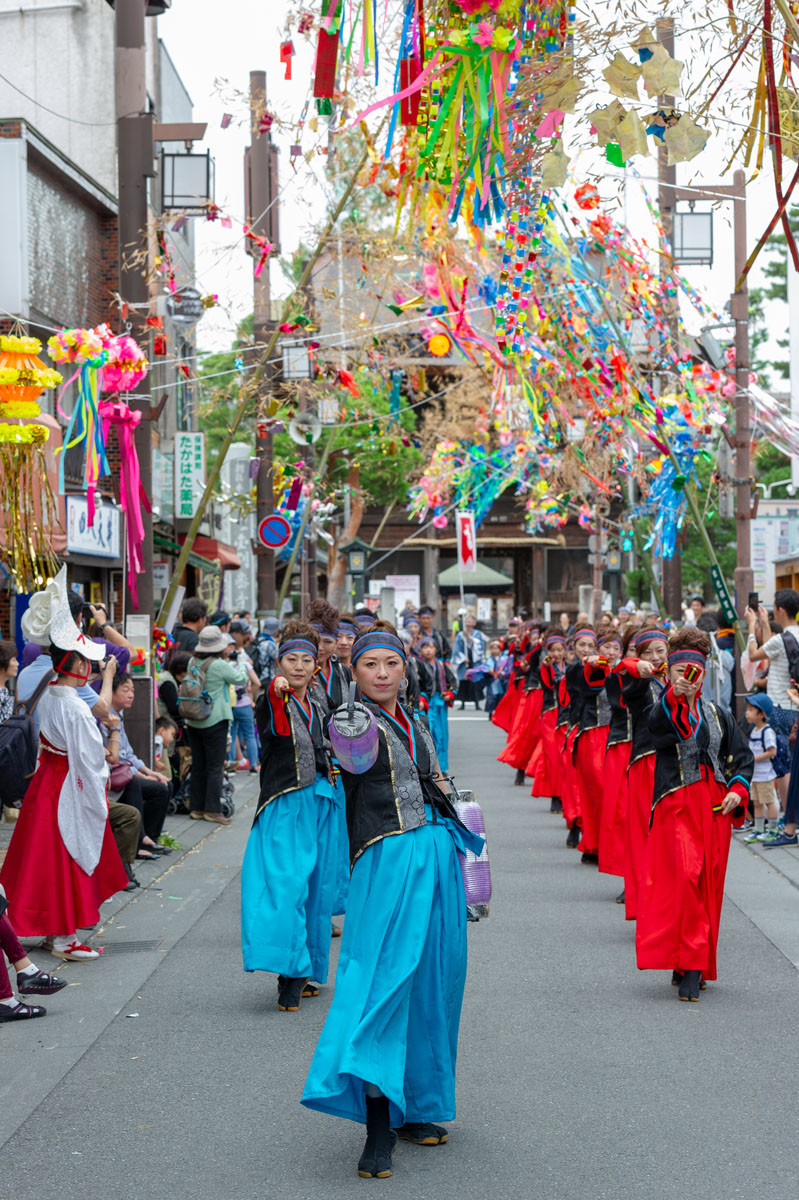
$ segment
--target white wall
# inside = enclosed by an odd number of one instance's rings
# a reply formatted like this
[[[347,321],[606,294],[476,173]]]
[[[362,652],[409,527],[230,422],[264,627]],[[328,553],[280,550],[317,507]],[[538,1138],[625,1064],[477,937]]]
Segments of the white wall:
[[[29,300],[27,244],[27,199],[26,195],[27,175],[26,157],[27,143],[22,139],[0,139],[0,231],[0,308],[7,313],[27,316]]]
[[[0,118],[22,117],[108,191],[116,195],[114,52],[114,12],[105,0],[64,0],[63,6],[36,13],[36,0],[0,0],[0,44],[3,54],[3,73],[15,86],[38,102],[29,100],[0,78]],[[53,4],[53,0],[38,0],[39,5]]]

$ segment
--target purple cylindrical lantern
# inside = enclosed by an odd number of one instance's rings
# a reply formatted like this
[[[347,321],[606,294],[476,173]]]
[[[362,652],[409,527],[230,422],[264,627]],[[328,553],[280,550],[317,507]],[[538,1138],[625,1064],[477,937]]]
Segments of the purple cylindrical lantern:
[[[334,755],[341,767],[349,773],[360,774],[368,770],[376,762],[379,745],[379,735],[377,723],[372,712],[364,705],[355,701],[355,683],[350,683],[348,702],[338,708],[330,719],[329,728],[329,735]]]
[[[492,884],[484,817],[480,806],[471,791],[460,791],[454,806],[460,820],[469,830],[484,840],[483,848],[479,856],[468,850],[458,853],[464,884],[465,897],[470,919],[475,920],[489,916],[489,905],[492,894]]]

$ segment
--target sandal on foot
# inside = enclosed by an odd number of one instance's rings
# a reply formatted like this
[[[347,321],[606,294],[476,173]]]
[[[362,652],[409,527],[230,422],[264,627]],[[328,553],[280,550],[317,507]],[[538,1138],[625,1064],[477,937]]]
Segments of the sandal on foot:
[[[34,1018],[46,1015],[46,1009],[38,1005],[29,1005],[19,1002],[13,1007],[0,1003],[0,1022],[14,1021]]]
[[[39,970],[34,975],[17,975],[17,990],[20,995],[51,995],[66,987],[68,981],[43,971]]]
[[[446,1143],[448,1139],[448,1131],[444,1127],[430,1123],[417,1123],[409,1122],[395,1131],[399,1139],[408,1141],[420,1146],[432,1146]]]

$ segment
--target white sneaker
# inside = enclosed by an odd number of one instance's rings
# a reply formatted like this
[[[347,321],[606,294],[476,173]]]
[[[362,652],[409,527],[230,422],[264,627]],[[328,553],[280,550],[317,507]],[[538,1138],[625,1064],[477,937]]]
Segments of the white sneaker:
[[[100,956],[100,952],[78,941],[76,935],[67,937],[55,938],[51,952],[53,956],[69,961],[87,961],[96,959]]]

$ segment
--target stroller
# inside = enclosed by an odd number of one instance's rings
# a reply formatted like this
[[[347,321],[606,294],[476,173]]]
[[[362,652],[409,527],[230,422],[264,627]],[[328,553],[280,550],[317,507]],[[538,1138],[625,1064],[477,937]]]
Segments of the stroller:
[[[168,804],[168,813],[172,815],[188,815],[190,810],[190,784],[191,768],[183,775]],[[220,800],[221,813],[227,817],[232,817],[235,813],[234,790],[234,783],[225,772],[223,779]]]

